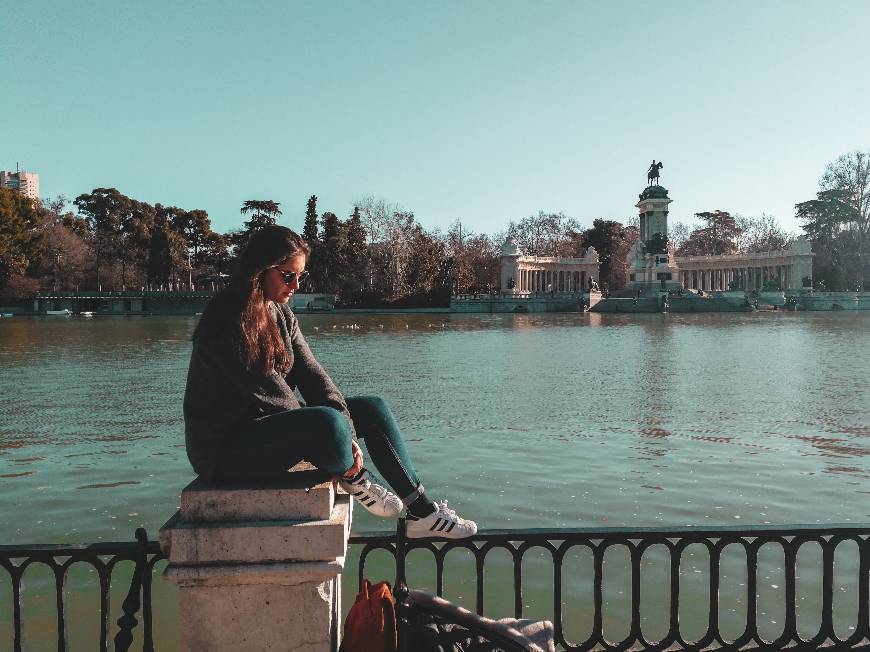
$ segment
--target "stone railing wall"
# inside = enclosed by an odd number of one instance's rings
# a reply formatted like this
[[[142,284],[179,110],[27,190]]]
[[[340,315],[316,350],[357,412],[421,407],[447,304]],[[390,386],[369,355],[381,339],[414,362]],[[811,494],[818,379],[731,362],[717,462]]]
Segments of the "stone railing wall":
[[[351,505],[347,494],[338,495],[318,471],[305,470],[287,475],[291,480],[279,486],[255,487],[212,487],[197,478],[182,491],[180,510],[161,528],[161,546],[169,561],[163,577],[178,584],[182,651],[295,650],[306,652],[330,652],[337,649],[340,633],[340,579],[344,564],[351,521]]]

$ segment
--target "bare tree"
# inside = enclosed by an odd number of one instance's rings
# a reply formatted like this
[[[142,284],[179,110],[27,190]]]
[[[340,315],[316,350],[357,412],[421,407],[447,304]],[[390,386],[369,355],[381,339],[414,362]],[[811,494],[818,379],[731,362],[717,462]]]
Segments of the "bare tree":
[[[451,271],[454,292],[477,291],[485,291],[498,283],[498,273],[500,241],[485,234],[477,234],[464,227],[458,218],[450,227],[445,237],[446,254],[453,263]]]
[[[737,223],[743,231],[737,239],[738,248],[740,252],[749,253],[758,253],[785,250],[796,236],[787,232],[782,228],[774,217],[763,212],[759,217],[737,217]]]
[[[372,196],[367,196],[355,203],[359,210],[361,221],[366,231],[369,243],[375,243],[382,242],[387,236],[392,216],[403,210],[398,204],[393,204],[382,198],[376,198]]]
[[[672,243],[675,249],[679,249],[688,238],[690,233],[690,229],[688,225],[682,222],[675,222],[668,226],[668,238],[670,243]]]
[[[508,226],[506,236],[514,238],[523,254],[535,256],[568,256],[572,254],[575,248],[574,235],[582,230],[578,221],[561,213],[547,213],[540,210],[537,215],[531,215],[517,222],[511,221]]]

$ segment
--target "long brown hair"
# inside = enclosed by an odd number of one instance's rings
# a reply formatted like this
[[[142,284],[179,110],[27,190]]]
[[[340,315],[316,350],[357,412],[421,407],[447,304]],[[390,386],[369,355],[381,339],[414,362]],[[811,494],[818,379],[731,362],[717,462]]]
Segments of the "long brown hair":
[[[266,376],[277,370],[285,374],[289,369],[290,358],[275,322],[272,318],[264,296],[261,280],[263,273],[269,269],[280,265],[290,257],[301,254],[309,257],[310,248],[303,238],[288,228],[275,225],[258,230],[251,237],[239,257],[228,287],[216,296],[208,306],[194,336],[215,334],[232,325],[234,338],[237,342],[241,359],[249,370],[256,369]]]

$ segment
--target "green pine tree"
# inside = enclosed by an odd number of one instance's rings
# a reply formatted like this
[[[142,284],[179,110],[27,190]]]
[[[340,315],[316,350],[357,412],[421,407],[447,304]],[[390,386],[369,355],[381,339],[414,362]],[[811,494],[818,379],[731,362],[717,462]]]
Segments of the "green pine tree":
[[[312,195],[308,200],[302,236],[308,242],[310,246],[314,247],[319,240],[318,235],[318,228],[317,199],[316,195]]]

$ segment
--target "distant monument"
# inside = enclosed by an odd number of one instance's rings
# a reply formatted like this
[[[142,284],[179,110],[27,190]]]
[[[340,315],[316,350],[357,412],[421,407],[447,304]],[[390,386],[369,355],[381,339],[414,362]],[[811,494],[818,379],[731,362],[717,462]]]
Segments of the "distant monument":
[[[653,160],[647,171],[648,185],[639,196],[639,200],[636,205],[638,212],[639,238],[627,259],[629,270],[629,279],[626,290],[635,296],[652,295],[657,296],[660,292],[678,290],[683,288],[677,280],[678,272],[672,247],[668,246],[668,205],[673,201],[669,198],[667,189],[658,185],[659,173],[664,163]]]
[[[652,162],[648,169],[648,186],[658,185],[659,177],[659,170],[663,168],[663,162],[656,162],[654,158]]]

